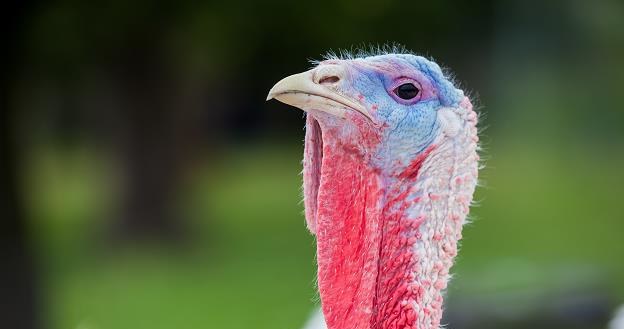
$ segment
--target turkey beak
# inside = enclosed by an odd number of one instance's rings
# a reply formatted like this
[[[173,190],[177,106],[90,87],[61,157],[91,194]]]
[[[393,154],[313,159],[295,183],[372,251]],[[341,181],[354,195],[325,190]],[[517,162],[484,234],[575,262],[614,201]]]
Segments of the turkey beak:
[[[341,118],[345,118],[346,112],[350,110],[354,110],[361,113],[370,120],[372,120],[371,115],[363,105],[338,92],[338,85],[345,79],[345,70],[341,65],[333,64],[324,64],[314,69],[301,73],[292,75],[285,78],[276,83],[271,89],[267,97],[267,101],[273,98],[283,103],[302,109],[303,111],[316,110],[326,112]]]

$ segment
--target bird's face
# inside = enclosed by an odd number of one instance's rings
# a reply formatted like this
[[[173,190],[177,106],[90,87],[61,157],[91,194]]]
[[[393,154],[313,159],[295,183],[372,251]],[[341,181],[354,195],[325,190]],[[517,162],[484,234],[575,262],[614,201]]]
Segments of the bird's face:
[[[470,103],[461,90],[457,89],[443,74],[438,65],[422,57],[409,54],[389,54],[346,60],[327,60],[319,63],[314,69],[288,77],[277,83],[269,93],[269,97],[300,108],[309,113],[318,124],[323,134],[322,141],[360,154],[363,160],[389,175],[398,174],[408,166],[442,134],[453,135],[461,128],[468,112],[462,106]],[[308,129],[315,129],[314,124],[308,120]]]
[[[361,58],[333,59],[320,62],[314,69],[282,79],[271,89],[268,99],[273,98],[307,111],[303,171],[305,212],[308,226],[317,238],[318,280],[323,309],[329,329],[360,328],[438,328],[441,315],[442,295],[457,248],[457,242],[476,184],[478,166],[476,116],[467,97],[444,76],[438,65],[422,57],[406,54],[386,54]]]

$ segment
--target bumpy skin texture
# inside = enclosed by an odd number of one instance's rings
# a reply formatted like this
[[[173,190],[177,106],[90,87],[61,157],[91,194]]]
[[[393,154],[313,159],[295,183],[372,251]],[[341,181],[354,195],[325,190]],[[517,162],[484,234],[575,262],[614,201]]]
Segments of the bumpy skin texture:
[[[449,279],[449,271],[457,251],[457,245],[477,181],[478,168],[476,115],[468,98],[447,79],[436,64],[424,58],[408,54],[387,54],[378,56],[343,60],[333,58],[318,65],[342,65],[348,74],[334,87],[339,93],[357,101],[370,112],[372,120],[355,111],[348,111],[343,119],[321,111],[309,110],[307,115],[304,161],[304,200],[308,227],[317,236],[318,281],[323,312],[329,329],[369,328],[374,329],[415,328],[426,329],[439,327],[443,304],[442,293]],[[394,92],[397,86],[407,81],[417,84],[420,90],[418,99],[407,101],[398,98]]]

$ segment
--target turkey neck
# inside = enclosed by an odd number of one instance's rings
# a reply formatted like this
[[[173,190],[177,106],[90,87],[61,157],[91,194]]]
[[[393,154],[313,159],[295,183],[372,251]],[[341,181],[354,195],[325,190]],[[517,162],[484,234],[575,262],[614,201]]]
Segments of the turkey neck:
[[[342,329],[439,328],[442,311],[442,292],[446,287],[449,269],[457,252],[457,242],[461,237],[461,228],[468,210],[476,178],[476,158],[470,158],[474,152],[461,143],[462,138],[454,140],[439,139],[416,157],[411,163],[400,170],[389,174],[375,167],[348,143],[309,117],[304,164],[304,190],[308,225],[317,237],[318,283],[323,311],[329,329]]]

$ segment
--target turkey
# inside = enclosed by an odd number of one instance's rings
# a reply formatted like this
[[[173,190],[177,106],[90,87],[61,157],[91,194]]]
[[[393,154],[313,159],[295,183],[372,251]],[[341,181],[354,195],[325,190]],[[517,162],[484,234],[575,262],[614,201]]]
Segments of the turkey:
[[[317,237],[318,285],[323,316],[314,317],[309,326],[325,325],[330,329],[431,329],[440,327],[443,305],[443,293],[450,278],[449,270],[453,263],[476,185],[479,165],[477,127],[477,117],[468,98],[434,62],[420,56],[401,51],[387,51],[378,53],[349,56],[330,56],[308,71],[286,77],[273,86],[267,97],[299,108],[306,112],[306,124],[303,177],[305,215],[308,229]]]

